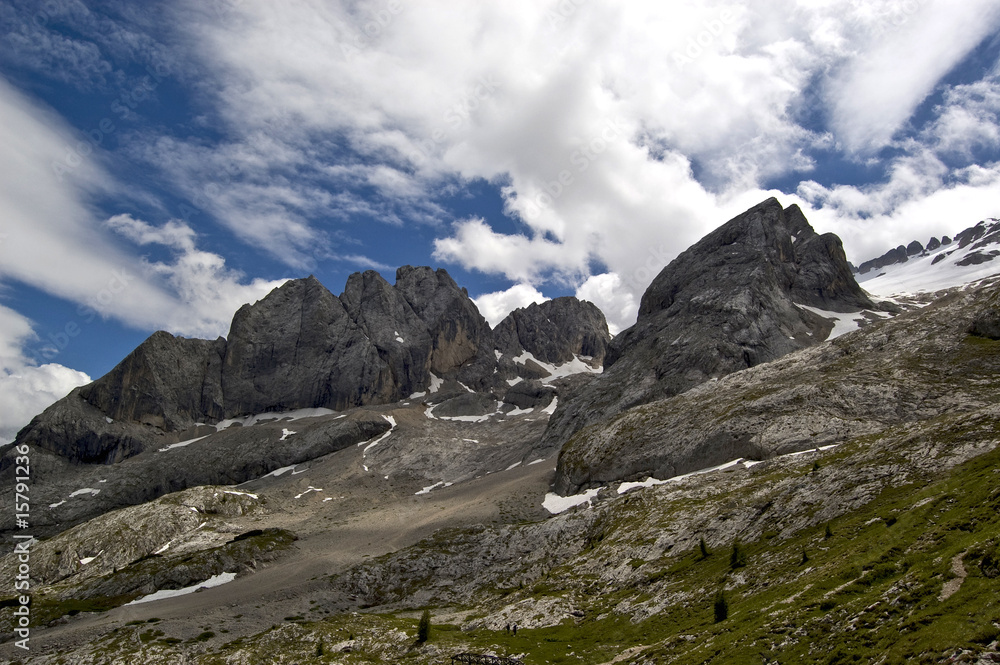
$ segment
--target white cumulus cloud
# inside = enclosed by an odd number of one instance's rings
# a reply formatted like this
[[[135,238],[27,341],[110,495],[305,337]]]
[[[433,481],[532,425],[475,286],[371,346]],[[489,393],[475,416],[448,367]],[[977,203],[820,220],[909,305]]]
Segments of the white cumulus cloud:
[[[8,443],[13,440],[18,431],[36,415],[75,388],[90,382],[90,376],[55,363],[37,364],[24,356],[21,344],[35,336],[30,321],[16,312],[0,304],[0,444]]]
[[[526,307],[531,304],[544,302],[550,300],[532,286],[521,283],[513,286],[506,290],[481,295],[473,300],[483,317],[494,327],[499,323],[511,312],[516,309]]]
[[[590,295],[619,327],[628,324],[644,288],[663,265],[707,231],[772,194],[801,205],[819,230],[840,233],[852,258],[862,260],[933,226],[938,234],[973,223],[997,191],[990,164],[956,166],[944,154],[970,153],[977,140],[995,140],[998,124],[986,91],[946,92],[934,131],[910,127],[914,113],[953,68],[1000,25],[999,0],[873,0],[685,2],[535,2],[531,0],[399,3],[300,2],[275,5],[265,0],[243,0],[220,17],[191,0],[176,17],[195,39],[197,60],[211,78],[210,100],[231,138],[221,149],[234,166],[222,181],[231,200],[209,196],[214,212],[250,239],[284,214],[298,234],[275,243],[292,260],[322,237],[309,215],[368,215],[392,224],[414,221],[438,227],[434,258],[540,289],[552,283]],[[476,216],[450,220],[434,201],[475,178],[501,184],[507,220]],[[819,155],[830,154],[846,162],[868,158],[887,146],[895,150],[879,163],[888,175],[867,185],[810,182]],[[203,187],[213,174],[191,166],[197,146],[177,142],[168,149],[150,148],[173,178]],[[915,210],[938,210],[941,200],[959,204],[949,219],[911,221]],[[794,194],[767,189],[769,178],[800,178],[803,184]]]

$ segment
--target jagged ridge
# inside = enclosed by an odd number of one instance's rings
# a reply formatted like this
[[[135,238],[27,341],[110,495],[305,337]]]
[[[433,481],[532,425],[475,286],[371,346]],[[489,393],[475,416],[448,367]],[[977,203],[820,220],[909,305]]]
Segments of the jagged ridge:
[[[603,359],[610,338],[604,317],[596,307],[573,298],[562,298],[513,313],[493,331],[468,296],[443,269],[404,266],[398,270],[394,286],[373,271],[351,274],[342,296],[335,296],[313,277],[290,281],[253,305],[244,305],[234,316],[228,338],[213,341],[179,338],[162,331],[153,334],[108,374],[57,402],[22,430],[15,441],[43,448],[78,462],[115,463],[168,440],[172,434],[192,431],[199,425],[256,413],[320,407],[339,410],[360,406],[395,402],[428,389],[434,377],[458,381],[474,390],[502,397],[512,379],[538,376],[512,359],[527,352],[541,359],[560,363],[579,355]]]

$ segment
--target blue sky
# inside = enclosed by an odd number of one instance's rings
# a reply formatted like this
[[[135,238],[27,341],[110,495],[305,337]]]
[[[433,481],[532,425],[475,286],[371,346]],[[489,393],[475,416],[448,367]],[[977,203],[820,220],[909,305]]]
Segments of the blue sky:
[[[803,207],[815,228],[840,234],[852,260],[864,260],[902,242],[956,232],[1000,211],[1000,0],[891,0],[620,2],[610,0],[348,1],[186,0],[159,2],[5,0],[0,10],[0,441],[73,386],[104,373],[155,329],[202,338],[226,334],[233,311],[289,278],[314,274],[336,294],[352,271],[376,268],[389,280],[400,264],[444,266],[475,298],[488,319],[542,298],[575,294],[598,303],[616,330],[632,323],[643,290],[662,265],[709,230],[771,194]]]

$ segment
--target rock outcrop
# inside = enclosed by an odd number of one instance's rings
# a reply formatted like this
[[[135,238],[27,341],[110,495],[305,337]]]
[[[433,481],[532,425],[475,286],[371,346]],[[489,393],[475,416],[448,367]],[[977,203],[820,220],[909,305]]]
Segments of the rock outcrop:
[[[773,197],[721,226],[673,260],[654,280],[642,298],[637,324],[617,336],[608,348],[604,374],[567,399],[561,399],[542,443],[544,450],[557,449],[575,432],[588,425],[614,416],[626,409],[683,392],[706,381],[763,363],[826,340],[832,329],[830,321],[800,305],[828,311],[849,312],[877,308],[853,279],[839,239],[834,234],[816,234],[796,205],[785,209]]]
[[[594,304],[569,297],[563,297],[515,310],[497,325],[494,331],[496,349],[504,355],[515,357],[526,351],[532,354],[536,359],[553,364],[560,364],[571,361],[578,356],[590,358],[597,364],[603,363],[611,338],[602,312]]]

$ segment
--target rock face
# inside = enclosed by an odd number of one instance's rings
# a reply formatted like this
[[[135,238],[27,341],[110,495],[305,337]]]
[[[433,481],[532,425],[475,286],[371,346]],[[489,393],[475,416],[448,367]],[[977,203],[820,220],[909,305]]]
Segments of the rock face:
[[[544,449],[557,449],[575,432],[589,424],[611,417],[631,407],[678,394],[704,382],[762,363],[825,340],[832,329],[830,322],[798,304],[830,311],[845,312],[876,308],[851,275],[839,238],[831,234],[817,235],[796,205],[785,209],[773,197],[721,226],[673,260],[654,280],[642,298],[637,324],[614,338],[606,356],[604,374],[567,399],[561,399],[543,440]]]
[[[1000,340],[1000,291],[997,291],[992,297],[987,299],[985,303],[974,317],[969,329],[970,334],[992,340]]]
[[[559,364],[571,361],[576,355],[592,358],[595,363],[603,363],[611,338],[602,312],[592,303],[580,301],[571,297],[563,297],[515,310],[494,328],[495,348],[504,355],[517,356],[526,350],[536,358],[548,363]]]
[[[494,370],[496,366],[492,332],[488,323],[478,310],[465,289],[461,289],[443,268],[435,271],[428,267],[404,266],[397,271],[395,287],[423,323],[430,341],[430,370],[443,379],[456,379],[475,389],[485,390],[495,386]]]
[[[953,414],[957,422],[984,408],[996,414],[997,401],[988,387],[1000,366],[1000,343],[968,336],[985,314],[995,316],[1000,289],[996,284],[940,300],[926,308],[881,322],[857,333],[724,378],[714,384],[701,386],[681,395],[633,408],[610,420],[594,424],[574,436],[560,452],[555,491],[570,495],[586,488],[653,477],[661,480],[742,458],[760,460],[836,444],[917,422],[930,422],[942,414]]]
[[[343,302],[312,277],[285,284],[254,305],[245,305],[234,316],[228,341],[222,378],[226,417],[248,414],[311,407],[341,408],[364,403],[392,394],[391,371],[381,360],[377,348],[359,323],[351,317]]]
[[[603,315],[594,305],[567,297],[512,313],[495,334],[467,294],[444,270],[408,266],[398,269],[394,286],[373,271],[352,274],[339,298],[312,277],[287,282],[257,303],[242,306],[233,318],[228,339],[196,340],[156,332],[105,376],[54,404],[19,433],[17,442],[31,444],[80,463],[114,463],[185,436],[201,436],[197,426],[253,414],[319,407],[340,411],[364,405],[393,403],[426,390],[439,379],[488,395],[493,408],[509,387],[507,379],[548,375],[548,370],[518,365],[497,350],[512,356],[528,351],[545,363],[561,364],[583,354],[601,362],[610,339]]]

